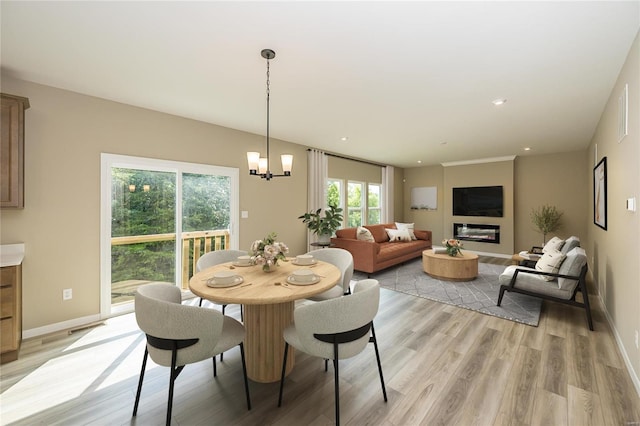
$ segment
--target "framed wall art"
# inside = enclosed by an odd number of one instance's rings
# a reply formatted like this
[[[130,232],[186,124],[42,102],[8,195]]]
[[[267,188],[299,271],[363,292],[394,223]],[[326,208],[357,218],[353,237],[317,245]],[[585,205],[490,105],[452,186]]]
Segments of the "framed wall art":
[[[607,167],[606,156],[593,168],[594,214],[594,224],[605,230],[607,229]]]

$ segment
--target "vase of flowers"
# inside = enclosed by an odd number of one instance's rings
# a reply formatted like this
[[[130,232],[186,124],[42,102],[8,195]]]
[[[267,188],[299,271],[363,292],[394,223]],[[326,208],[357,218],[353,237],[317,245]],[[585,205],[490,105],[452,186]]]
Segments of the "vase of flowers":
[[[255,265],[261,265],[264,272],[270,272],[274,270],[277,265],[279,260],[286,261],[286,255],[289,251],[288,247],[282,242],[274,241],[278,234],[272,232],[265,238],[254,241],[251,247],[251,262]]]
[[[461,241],[456,239],[446,239],[441,242],[445,245],[445,248],[448,255],[454,257],[461,253],[461,249],[463,245]]]

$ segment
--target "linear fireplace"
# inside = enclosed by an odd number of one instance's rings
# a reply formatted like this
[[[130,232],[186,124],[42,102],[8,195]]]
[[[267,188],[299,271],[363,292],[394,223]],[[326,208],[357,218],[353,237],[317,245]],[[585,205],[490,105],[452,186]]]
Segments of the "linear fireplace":
[[[453,232],[454,238],[461,240],[473,241],[497,244],[500,243],[500,225],[473,224],[465,223],[453,223]]]

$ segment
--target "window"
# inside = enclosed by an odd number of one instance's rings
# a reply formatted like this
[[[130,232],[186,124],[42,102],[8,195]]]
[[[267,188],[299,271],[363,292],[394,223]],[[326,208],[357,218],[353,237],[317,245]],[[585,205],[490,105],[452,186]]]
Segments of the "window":
[[[367,186],[368,190],[367,201],[367,224],[381,224],[381,185],[377,184],[373,184],[369,183]]]
[[[347,227],[355,227],[363,225],[363,194],[364,194],[363,190],[364,184],[360,182],[355,182],[349,181],[347,187]]]
[[[343,180],[329,179],[327,182],[327,206],[333,205],[344,208],[342,192],[343,184]]]
[[[382,220],[382,201],[381,197],[382,189],[382,185],[378,183],[367,183],[366,201],[364,197],[365,193],[365,183],[353,181],[348,182],[345,189],[344,181],[339,179],[331,178],[327,180],[327,206],[333,204],[344,209],[344,214],[346,227],[355,227],[367,224],[380,224]],[[346,208],[344,205],[345,198],[347,202]]]
[[[189,278],[193,275],[195,262],[200,255],[212,250],[235,248],[238,244],[237,230],[232,226],[238,214],[238,169],[107,154],[102,154],[101,241],[101,315],[106,316],[112,313],[131,310],[134,292],[139,285],[152,281],[169,283],[187,288]]]

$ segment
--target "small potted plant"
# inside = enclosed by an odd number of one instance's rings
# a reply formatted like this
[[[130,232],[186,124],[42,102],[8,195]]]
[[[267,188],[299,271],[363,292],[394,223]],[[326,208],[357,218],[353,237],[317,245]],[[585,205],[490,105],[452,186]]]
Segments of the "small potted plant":
[[[332,235],[342,224],[343,218],[342,213],[343,209],[332,204],[322,212],[323,209],[318,209],[315,211],[307,212],[297,218],[302,219],[303,223],[307,225],[307,228],[311,230],[314,234],[318,235],[318,242],[329,242]]]
[[[543,205],[536,209],[532,209],[530,217],[537,230],[543,234],[543,246],[546,242],[546,235],[557,230],[560,226],[560,221],[563,213],[557,210],[556,206],[547,205]]]

